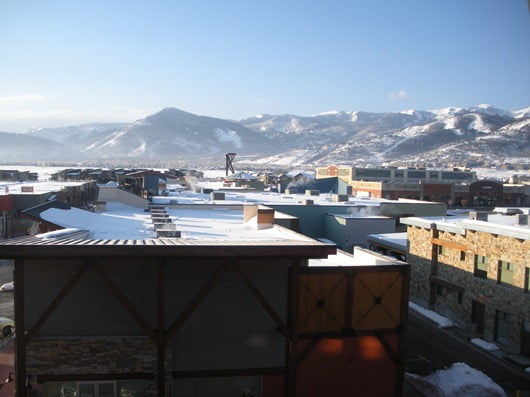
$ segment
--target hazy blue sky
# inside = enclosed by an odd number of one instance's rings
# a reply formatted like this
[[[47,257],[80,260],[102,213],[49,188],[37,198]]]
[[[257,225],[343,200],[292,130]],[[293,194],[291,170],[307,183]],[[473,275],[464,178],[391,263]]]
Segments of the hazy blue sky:
[[[20,131],[33,126],[58,126],[93,121],[132,121],[171,105],[198,114],[237,119],[261,113],[287,113],[309,115],[331,110],[399,111],[412,108],[432,109],[450,106],[468,107],[483,103],[507,109],[518,109],[530,106],[530,17],[527,0],[425,0],[275,1],[230,0],[194,1],[53,1],[0,0],[0,131]]]

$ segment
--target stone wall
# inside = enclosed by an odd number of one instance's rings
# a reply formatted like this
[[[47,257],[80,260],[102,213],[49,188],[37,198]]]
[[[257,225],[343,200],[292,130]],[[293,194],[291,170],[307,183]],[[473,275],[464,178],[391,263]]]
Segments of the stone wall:
[[[156,396],[156,348],[150,339],[146,337],[85,337],[83,338],[35,338],[30,341],[26,351],[27,374],[37,379],[33,386],[31,394],[35,396],[43,395],[43,385],[38,382],[38,377],[44,375],[76,375],[117,374],[117,376],[125,374],[138,373],[152,374],[153,378],[148,383],[148,396]],[[172,379],[171,374],[171,344],[169,344],[165,355],[167,373],[166,380],[166,387],[169,394]]]
[[[436,311],[456,321],[461,327],[472,330],[471,315],[473,300],[483,303],[486,308],[484,337],[489,340],[495,340],[495,316],[496,310],[509,313],[511,318],[510,342],[504,347],[513,352],[519,352],[521,345],[521,332],[524,320],[530,321],[530,294],[524,291],[525,268],[530,266],[530,240],[523,240],[511,237],[476,231],[466,230],[465,235],[440,231],[437,239],[466,246],[464,255],[459,248],[444,246],[438,253],[437,277],[447,283],[437,288],[435,297],[435,307]],[[430,240],[433,235],[432,230],[408,226],[408,237],[410,246],[408,260],[411,265],[411,297],[426,307],[429,300],[430,288],[436,288],[428,281],[431,270],[432,245]],[[513,281],[511,286],[497,283],[499,261],[507,261],[514,265]],[[487,280],[473,275],[475,255],[487,256],[489,262]],[[459,301],[459,290],[463,291]]]

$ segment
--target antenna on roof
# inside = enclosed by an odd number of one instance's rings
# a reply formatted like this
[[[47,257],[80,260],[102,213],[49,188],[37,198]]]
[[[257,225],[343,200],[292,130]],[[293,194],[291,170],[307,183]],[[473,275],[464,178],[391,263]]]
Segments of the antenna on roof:
[[[226,176],[228,176],[228,171],[230,170],[232,173],[233,175],[235,172],[233,166],[233,161],[236,156],[236,153],[227,153],[226,156]]]

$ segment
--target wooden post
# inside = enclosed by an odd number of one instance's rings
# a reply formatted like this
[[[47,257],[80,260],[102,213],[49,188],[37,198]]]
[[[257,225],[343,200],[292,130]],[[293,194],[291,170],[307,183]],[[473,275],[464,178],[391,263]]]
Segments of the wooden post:
[[[158,397],[164,397],[165,393],[165,348],[166,344],[165,337],[165,306],[164,275],[165,259],[157,259],[157,279],[156,283],[157,293],[157,338],[156,342],[157,352],[157,381]]]
[[[286,364],[287,370],[285,386],[285,393],[286,397],[296,397],[296,375],[297,371],[298,357],[296,349],[298,348],[298,335],[297,328],[299,305],[300,259],[293,259],[292,265],[289,271],[288,296],[288,313],[287,315],[288,327],[290,331],[291,338],[287,340],[287,345]]]
[[[15,345],[16,350],[15,359],[15,378],[16,382],[15,389],[15,397],[24,397],[27,395],[26,384],[26,379],[27,375],[26,370],[26,345],[24,313],[25,304],[24,299],[24,260],[21,258],[16,258],[14,268],[14,291],[15,299],[14,303],[16,332]]]
[[[405,364],[407,339],[408,317],[409,286],[410,280],[410,266],[401,268],[402,281],[401,299],[401,312],[400,321],[398,329],[398,359],[399,361],[396,366],[396,397],[400,397],[403,396],[403,390],[405,378]]]

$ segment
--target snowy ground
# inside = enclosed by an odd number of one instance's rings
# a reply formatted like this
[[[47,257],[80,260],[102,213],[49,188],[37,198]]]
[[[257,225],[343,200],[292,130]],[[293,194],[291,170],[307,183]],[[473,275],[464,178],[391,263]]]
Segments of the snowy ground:
[[[482,372],[470,367],[464,363],[454,363],[450,368],[437,371],[429,376],[423,377],[413,374],[406,373],[406,379],[425,395],[431,397],[506,397],[505,393],[501,387],[497,385],[494,381]],[[456,326],[455,323],[433,311],[424,308],[410,301],[408,307],[437,324],[442,328],[448,328]],[[471,339],[471,343],[485,350],[490,351],[499,350],[496,345],[478,338]]]
[[[437,371],[429,376],[423,377],[412,374],[406,374],[406,379],[426,396],[433,397],[506,397],[505,391],[490,378],[482,372],[470,367],[464,363],[454,363],[451,367],[446,369]]]

